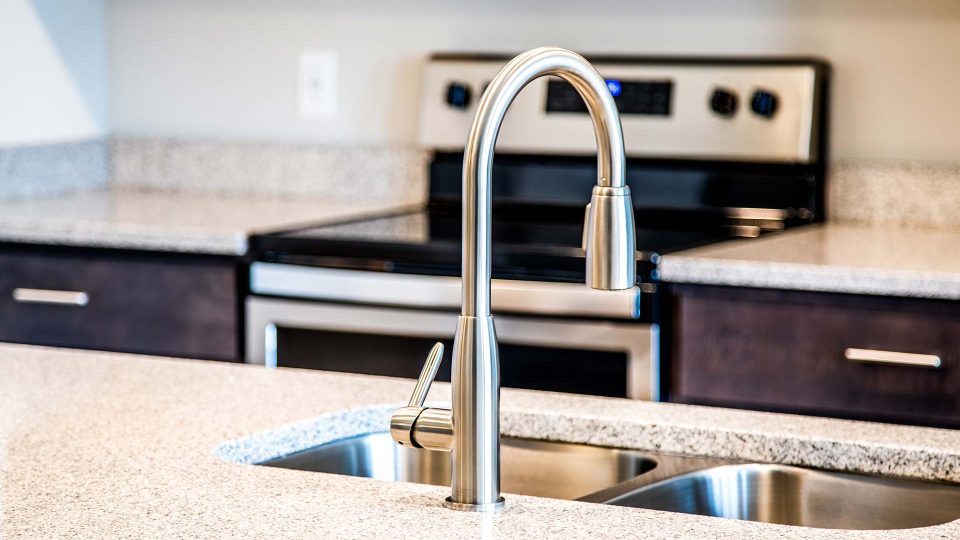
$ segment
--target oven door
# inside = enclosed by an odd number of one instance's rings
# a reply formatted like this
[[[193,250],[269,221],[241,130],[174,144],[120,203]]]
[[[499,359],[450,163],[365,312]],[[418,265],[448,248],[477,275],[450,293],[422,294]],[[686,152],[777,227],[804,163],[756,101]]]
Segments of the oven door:
[[[294,367],[344,372],[416,378],[428,351],[434,342],[442,340],[450,351],[457,321],[457,312],[307,301],[251,296],[246,301],[247,324],[246,337],[247,362],[272,367]],[[657,326],[646,323],[504,315],[495,315],[495,321],[500,350],[502,386],[654,400],[658,399]],[[449,380],[451,361],[445,359],[437,380]]]

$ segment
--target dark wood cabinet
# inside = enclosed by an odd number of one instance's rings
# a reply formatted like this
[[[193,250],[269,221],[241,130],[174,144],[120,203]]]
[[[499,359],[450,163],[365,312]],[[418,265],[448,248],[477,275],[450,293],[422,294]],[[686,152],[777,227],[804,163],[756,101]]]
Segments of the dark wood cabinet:
[[[673,286],[669,395],[672,401],[929,425],[960,427],[960,302],[724,287]],[[844,357],[847,348],[854,348],[940,356],[939,368],[854,361]]]
[[[228,257],[217,257],[97,250],[9,247],[0,251],[0,341],[44,345],[236,361],[241,360],[239,269],[237,261]],[[82,294],[86,304],[63,302],[61,297]]]

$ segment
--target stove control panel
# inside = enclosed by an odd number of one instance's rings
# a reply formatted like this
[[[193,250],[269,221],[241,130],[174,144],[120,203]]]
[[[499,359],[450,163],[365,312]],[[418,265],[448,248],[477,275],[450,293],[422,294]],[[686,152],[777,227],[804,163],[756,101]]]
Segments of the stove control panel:
[[[793,59],[736,61],[720,58],[692,59],[641,59],[593,60],[620,110],[627,156],[675,159],[711,159],[737,161],[810,163],[817,160],[818,132],[825,127],[820,120],[828,67],[823,62]],[[580,155],[594,153],[596,147],[585,103],[570,84],[557,77],[543,77],[529,84],[515,100],[506,117],[498,141],[498,150],[508,152]],[[423,77],[417,142],[424,147],[444,151],[462,151],[480,97],[493,77],[508,60],[437,54],[426,63]]]
[[[670,116],[673,85],[672,81],[639,80],[623,81],[609,78],[606,82],[621,115],[629,115]],[[573,86],[560,79],[548,80],[545,111],[549,113],[588,113],[585,103]]]

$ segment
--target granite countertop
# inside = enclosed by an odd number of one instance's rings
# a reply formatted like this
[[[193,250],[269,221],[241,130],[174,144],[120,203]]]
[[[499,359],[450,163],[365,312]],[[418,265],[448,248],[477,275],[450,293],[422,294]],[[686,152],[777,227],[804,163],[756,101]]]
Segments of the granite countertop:
[[[346,200],[319,196],[292,196],[151,191],[128,187],[113,187],[64,195],[5,201],[0,201],[0,241],[199,253],[222,255],[241,255],[246,252],[248,236],[257,232],[292,228],[377,213],[399,207],[396,203],[355,199]]]
[[[960,521],[922,529],[894,531],[834,531],[782,526],[507,494],[507,509],[496,516],[456,512],[441,507],[447,488],[246,465],[240,462],[385,427],[391,409],[406,401],[412,382],[396,379],[105,353],[0,344],[0,538],[106,537],[243,538],[470,538],[489,537],[528,538],[939,538],[960,536]],[[504,434],[684,453],[960,481],[960,431],[933,429],[504,389],[502,423]],[[437,383],[430,400],[448,400],[449,385]]]
[[[830,224],[803,227],[754,239],[737,240],[667,255],[661,259],[660,278],[667,282],[741,286],[960,300],[960,230],[928,229],[912,229],[891,225]]]

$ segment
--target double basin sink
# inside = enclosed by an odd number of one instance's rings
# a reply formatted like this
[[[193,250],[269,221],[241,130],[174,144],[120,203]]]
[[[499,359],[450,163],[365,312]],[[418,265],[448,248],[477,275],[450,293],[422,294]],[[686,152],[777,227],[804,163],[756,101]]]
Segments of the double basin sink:
[[[771,523],[835,529],[898,529],[936,525],[960,519],[960,487],[932,482],[822,471],[782,465],[734,462],[558,442],[503,437],[501,443],[501,486],[504,493],[556,498]],[[269,466],[373,478],[382,480],[444,485],[450,484],[450,456],[446,453],[407,449],[395,444],[388,432],[380,432],[343,439],[260,464]]]

